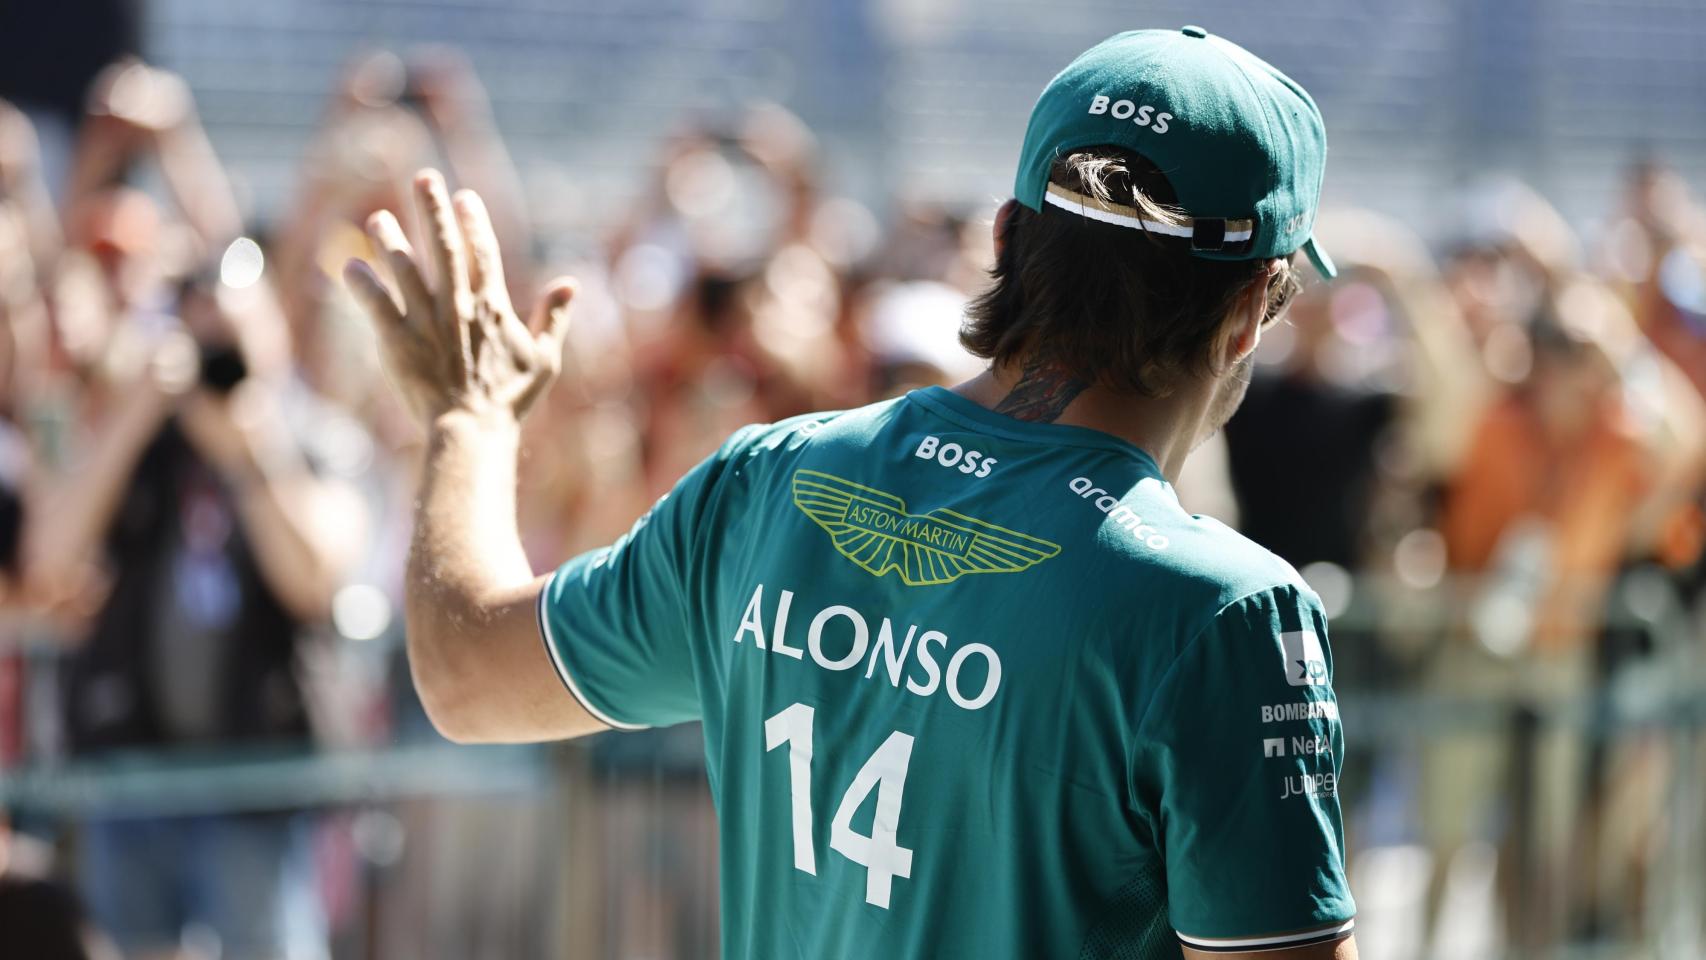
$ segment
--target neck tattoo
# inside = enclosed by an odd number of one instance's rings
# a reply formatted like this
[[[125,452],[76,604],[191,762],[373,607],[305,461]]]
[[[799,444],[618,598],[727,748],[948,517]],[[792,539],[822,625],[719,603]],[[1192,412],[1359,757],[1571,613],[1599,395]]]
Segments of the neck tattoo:
[[[1027,361],[1018,380],[1010,391],[993,410],[998,413],[1027,421],[1048,423],[1057,420],[1076,397],[1089,386],[1088,382],[1075,376],[1064,368],[1049,361],[1034,358]]]

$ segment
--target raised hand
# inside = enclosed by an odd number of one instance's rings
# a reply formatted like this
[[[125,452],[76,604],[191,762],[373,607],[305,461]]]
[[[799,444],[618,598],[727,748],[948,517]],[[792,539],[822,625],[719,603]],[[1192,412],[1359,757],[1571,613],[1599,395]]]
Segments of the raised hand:
[[[368,263],[352,259],[345,269],[345,280],[373,320],[391,376],[413,411],[428,424],[445,413],[461,410],[483,415],[500,414],[520,419],[558,374],[575,285],[568,277],[552,281],[534,311],[531,325],[520,321],[507,294],[497,243],[483,202],[471,190],[458,191],[452,202],[442,176],[433,169],[418,173],[414,182],[435,282],[429,282],[421,257],[412,249],[395,216],[383,209],[368,219],[367,230],[385,260],[395,286],[387,286]]]
[[[177,127],[194,116],[193,98],[187,84],[177,75],[133,59],[125,59],[110,65],[101,71],[94,84],[87,109],[91,117],[132,131],[141,136],[154,136]]]

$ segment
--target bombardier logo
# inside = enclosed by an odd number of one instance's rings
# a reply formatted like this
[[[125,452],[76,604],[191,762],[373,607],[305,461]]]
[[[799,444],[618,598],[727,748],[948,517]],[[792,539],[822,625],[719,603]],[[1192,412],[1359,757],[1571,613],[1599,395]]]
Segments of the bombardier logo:
[[[1334,722],[1339,722],[1339,712],[1336,702],[1328,700],[1307,700],[1299,702],[1260,705],[1260,717],[1263,724],[1321,719]]]
[[[874,576],[881,577],[893,569],[907,586],[943,584],[970,573],[1008,573],[1021,571],[1059,554],[1061,546],[944,508],[911,515],[901,498],[842,478],[812,470],[798,470],[793,477],[794,504],[830,535],[837,552]]]

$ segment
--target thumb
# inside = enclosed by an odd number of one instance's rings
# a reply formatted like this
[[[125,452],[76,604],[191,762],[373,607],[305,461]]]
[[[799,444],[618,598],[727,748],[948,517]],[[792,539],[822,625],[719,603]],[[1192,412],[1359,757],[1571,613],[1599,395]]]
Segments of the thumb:
[[[535,336],[540,346],[555,355],[561,351],[569,326],[572,303],[578,291],[578,282],[568,277],[560,277],[550,283],[538,306],[533,326],[537,332]]]

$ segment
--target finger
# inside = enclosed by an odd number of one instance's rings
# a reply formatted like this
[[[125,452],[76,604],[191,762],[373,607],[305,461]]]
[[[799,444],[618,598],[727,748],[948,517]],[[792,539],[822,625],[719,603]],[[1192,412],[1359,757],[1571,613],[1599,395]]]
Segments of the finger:
[[[346,263],[343,274],[346,285],[377,326],[381,328],[399,326],[403,323],[402,307],[369,264],[359,259],[351,259]]]
[[[525,411],[544,393],[555,380],[561,368],[572,302],[578,288],[573,280],[565,277],[552,282],[536,307],[532,327],[539,332],[531,334],[533,341],[532,359],[529,364],[532,373],[525,388],[516,401],[518,410]]]
[[[511,308],[497,239],[484,203],[474,191],[464,189],[456,192],[452,199],[455,214],[464,239],[469,259],[469,282],[474,293],[485,298],[502,312],[509,312]]]
[[[535,338],[538,345],[552,357],[559,357],[568,331],[573,299],[578,291],[578,284],[571,278],[563,277],[552,282],[536,308],[533,328],[537,331]]]
[[[459,190],[452,198],[452,204],[467,249],[471,289],[484,303],[475,307],[474,315],[479,327],[473,332],[503,351],[516,365],[524,364],[529,355],[530,339],[524,325],[515,317],[506,286],[499,248],[486,208],[477,194],[470,190]]]
[[[437,291],[442,314],[458,319],[466,315],[465,307],[471,301],[465,245],[451,205],[445,181],[439,171],[428,169],[419,172],[414,180],[419,207],[428,231],[428,245],[437,273]]]
[[[382,251],[401,295],[405,315],[417,317],[417,324],[428,324],[433,314],[433,302],[414,258],[413,250],[394,215],[386,210],[380,210],[368,218],[367,232],[377,248]]]

